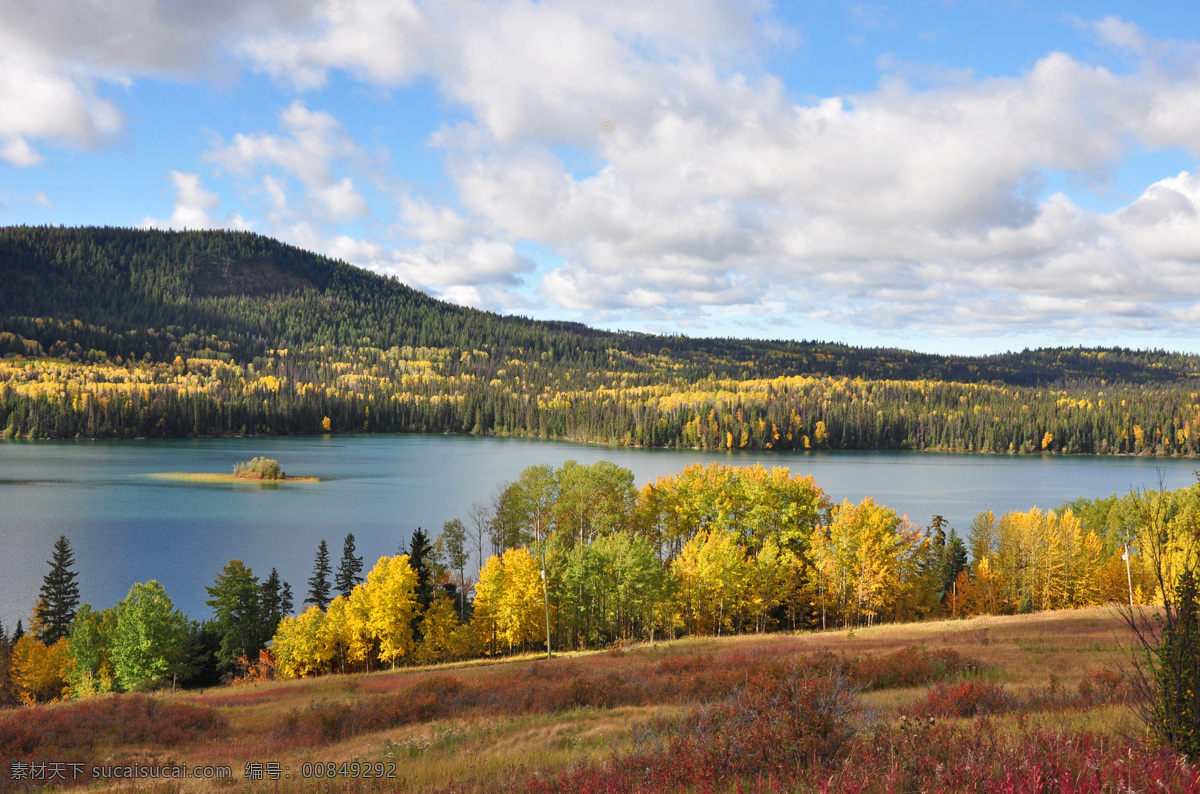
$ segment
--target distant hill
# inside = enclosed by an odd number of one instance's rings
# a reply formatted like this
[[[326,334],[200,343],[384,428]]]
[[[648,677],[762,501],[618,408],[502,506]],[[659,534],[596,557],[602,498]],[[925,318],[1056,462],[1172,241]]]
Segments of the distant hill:
[[[1200,451],[1200,357],[1159,351],[1063,348],[978,357],[933,355],[888,348],[862,348],[823,342],[708,339],[599,331],[578,323],[537,321],[455,306],[363,269],[249,233],[152,231],[104,228],[11,227],[0,229],[0,426],[5,437],[109,437],[387,431],[520,435],[628,445],[739,449],[924,449],[1003,452],[1195,455]]]
[[[8,352],[25,352],[15,337],[36,342],[42,354],[71,357],[101,350],[110,357],[162,360],[213,353],[248,362],[270,350],[323,345],[339,348],[413,346],[459,351],[520,349],[587,369],[616,349],[637,357],[660,354],[669,357],[687,377],[765,378],[798,375],[1030,385],[1088,379],[1134,383],[1168,383],[1200,377],[1200,357],[1166,352],[1113,349],[1054,348],[978,357],[932,355],[891,348],[861,348],[833,343],[708,339],[604,332],[569,322],[543,322],[475,310],[440,301],[386,277],[252,233],[213,231],[183,232],[106,228],[0,227],[0,333],[7,332]],[[628,369],[644,369],[631,360]]]

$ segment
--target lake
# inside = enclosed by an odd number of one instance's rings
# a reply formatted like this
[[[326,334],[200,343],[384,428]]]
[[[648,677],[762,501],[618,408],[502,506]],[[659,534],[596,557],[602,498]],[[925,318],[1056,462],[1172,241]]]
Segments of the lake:
[[[916,452],[728,453],[716,451],[627,449],[535,440],[433,435],[366,435],[220,439],[115,441],[25,441],[0,443],[0,619],[9,632],[19,617],[27,622],[57,536],[68,535],[75,553],[82,599],[101,609],[117,603],[135,582],[158,578],[177,605],[193,618],[208,618],[205,589],[228,560],[238,557],[262,577],[275,567],[302,601],[319,541],[326,538],[335,569],[346,533],[353,532],[368,570],[379,556],[396,553],[417,525],[436,533],[447,519],[465,516],[473,500],[486,500],[500,482],[516,479],[523,467],[541,463],[613,461],[634,471],[638,485],[696,462],[779,465],[813,477],[834,501],[872,496],[923,525],[938,512],[963,534],[976,512],[1056,508],[1069,498],[1103,496],[1163,484],[1170,489],[1190,484],[1200,463],[1193,459],[980,455]],[[289,474],[319,476],[321,483],[274,486],[172,482],[146,476],[164,472],[231,472],[234,464],[260,455],[277,459]]]

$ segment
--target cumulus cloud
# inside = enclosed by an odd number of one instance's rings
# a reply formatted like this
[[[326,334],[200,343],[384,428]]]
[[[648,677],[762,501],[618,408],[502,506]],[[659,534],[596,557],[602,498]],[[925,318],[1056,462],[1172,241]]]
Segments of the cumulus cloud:
[[[296,101],[279,113],[281,132],[238,133],[229,143],[219,143],[207,153],[207,158],[225,171],[247,179],[265,171],[262,188],[270,198],[275,213],[288,214],[287,188],[283,179],[271,175],[272,171],[297,179],[304,188],[314,219],[323,222],[335,222],[364,217],[370,214],[370,207],[358,190],[352,177],[339,174],[338,168],[365,162],[368,158],[335,117],[325,111],[311,111],[301,101]]]
[[[170,171],[169,178],[175,193],[175,200],[172,214],[169,219],[157,219],[147,215],[140,224],[146,228],[185,230],[217,229],[247,230],[252,229],[254,224],[244,220],[239,213],[233,212],[220,219],[213,219],[212,214],[219,206],[219,199],[216,194],[203,188],[198,174]]]
[[[0,158],[16,166],[36,165],[45,158],[38,149],[40,140],[86,149],[110,144],[124,129],[126,119],[115,103],[97,91],[97,84],[126,85],[145,76],[194,77],[215,71],[224,53],[244,37],[269,29],[279,31],[294,29],[310,17],[312,9],[305,0],[266,0],[254,3],[214,0],[202,4],[161,0],[116,0],[102,3],[91,0],[0,0],[0,128]]]
[[[1162,176],[1125,207],[1105,213],[1085,209],[1065,194],[1044,195],[1047,178],[1101,186],[1133,150],[1181,150],[1200,157],[1200,49],[1196,43],[1157,41],[1129,21],[1113,17],[1073,23],[1118,57],[1119,70],[1063,52],[1048,52],[1021,73],[983,77],[883,59],[874,89],[813,98],[771,74],[761,53],[801,38],[778,23],[764,4],[713,0],[620,0],[599,4],[577,0],[290,0],[242,7],[227,0],[201,11],[163,0],[123,0],[110,6],[76,0],[0,0],[13,23],[0,32],[0,160],[23,167],[43,161],[42,141],[99,146],[121,131],[125,119],[96,85],[143,74],[197,75],[223,59],[240,59],[294,92],[324,87],[335,72],[385,90],[428,81],[462,115],[430,139],[444,158],[452,195],[431,203],[391,173],[370,187],[377,166],[334,115],[297,99],[280,112],[277,130],[238,133],[207,153],[217,170],[236,176],[247,201],[259,203],[267,232],[393,275],[457,301],[500,308],[540,299],[591,318],[679,323],[744,314],[823,320],[857,328],[985,335],[1023,329],[1179,330],[1200,312],[1198,179],[1192,172]],[[164,224],[213,223],[217,202],[193,174],[175,173],[176,208]],[[896,23],[880,6],[862,3],[849,9],[863,29]],[[541,273],[519,251],[524,241],[548,249],[560,263]],[[563,147],[582,153],[595,165],[586,174],[564,162]]]

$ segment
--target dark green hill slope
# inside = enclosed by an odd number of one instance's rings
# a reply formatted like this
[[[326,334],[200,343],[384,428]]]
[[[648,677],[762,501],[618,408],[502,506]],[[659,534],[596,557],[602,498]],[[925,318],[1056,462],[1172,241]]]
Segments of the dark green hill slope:
[[[740,449],[930,449],[1003,452],[1194,454],[1200,451],[1199,357],[1158,351],[1047,349],[982,357],[943,356],[824,343],[674,337],[603,332],[578,324],[497,315],[444,303],[388,278],[254,234],[12,227],[0,229],[0,424],[5,437],[108,437],[385,431],[509,434],[622,444]]]
[[[325,345],[334,348],[415,346],[448,349],[453,355],[465,350],[524,351],[579,370],[609,365],[608,350],[623,350],[632,357],[612,362],[619,370],[646,371],[645,356],[666,356],[679,376],[751,378],[802,374],[909,380],[918,379],[1032,385],[1086,379],[1139,383],[1172,382],[1198,377],[1199,357],[1157,351],[1048,349],[979,357],[929,355],[896,349],[861,348],[829,343],[687,338],[601,332],[576,323],[536,321],[474,310],[439,301],[388,278],[251,233],[210,231],[180,232],[110,228],[7,227],[0,230],[0,330],[38,343],[42,353],[67,357],[86,356],[89,349],[127,358],[162,360],[219,352],[236,361],[249,361],[272,350]],[[6,337],[12,353],[20,343]]]

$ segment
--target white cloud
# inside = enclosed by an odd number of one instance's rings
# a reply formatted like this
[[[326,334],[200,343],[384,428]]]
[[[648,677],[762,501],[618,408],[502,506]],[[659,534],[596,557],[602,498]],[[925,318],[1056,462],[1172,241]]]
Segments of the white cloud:
[[[214,219],[211,213],[217,209],[220,203],[217,194],[202,188],[198,174],[171,171],[169,177],[175,192],[175,201],[172,214],[169,219],[157,219],[149,216],[144,217],[141,225],[146,228],[172,229],[179,230],[221,229],[246,230],[253,228],[254,224],[243,219],[239,213],[233,212],[219,220]]]
[[[314,221],[333,222],[364,217],[370,214],[370,207],[358,190],[352,177],[338,174],[338,168],[364,162],[368,158],[335,117],[325,111],[310,111],[301,101],[296,101],[279,113],[281,133],[239,133],[227,144],[218,144],[205,155],[221,169],[248,179],[263,171],[269,172],[263,177],[262,188],[270,197],[275,213],[289,213],[285,180],[271,175],[272,170],[294,178],[304,186]]]
[[[219,69],[222,51],[242,38],[264,29],[283,30],[296,29],[312,15],[306,0],[266,0],[254,3],[214,0],[200,4],[167,0],[35,0],[0,0],[0,131],[0,158],[17,166],[35,165],[44,158],[36,149],[44,141],[88,149],[111,144],[125,128],[126,118],[113,101],[99,95],[97,84],[129,85],[133,80],[148,76],[195,77]]]
[[[46,144],[97,147],[120,135],[125,117],[97,85],[151,74],[195,77],[237,58],[295,91],[325,86],[334,72],[385,90],[428,81],[463,118],[447,125],[430,139],[444,157],[453,195],[431,203],[386,173],[332,114],[297,100],[280,112],[277,129],[236,134],[207,153],[219,170],[236,176],[247,201],[260,204],[264,230],[473,305],[514,306],[532,289],[558,306],[611,320],[698,321],[760,311],[813,317],[861,328],[988,334],[1020,329],[1180,329],[1200,302],[1200,188],[1193,172],[1159,179],[1126,207],[1110,214],[1088,211],[1065,195],[1042,195],[1047,176],[1101,186],[1134,150],[1174,149],[1200,154],[1200,45],[1156,40],[1126,19],[1074,20],[1129,68],[1115,71],[1063,52],[1048,52],[1023,72],[995,78],[882,58],[876,89],[798,100],[806,86],[785,84],[769,72],[762,53],[800,38],[781,26],[762,2],[618,0],[601,4],[575,0],[286,0],[248,5],[222,0],[204,7],[158,0],[122,0],[108,5],[78,0],[0,0],[7,24],[0,34],[0,159],[21,167],[42,162]],[[218,202],[194,174],[172,173],[177,205],[162,225],[213,225]],[[884,6],[860,4],[848,10],[866,28],[891,25],[896,19]],[[518,249],[524,241],[550,250],[561,263],[540,275]],[[585,174],[560,160],[563,145],[594,164]]]

